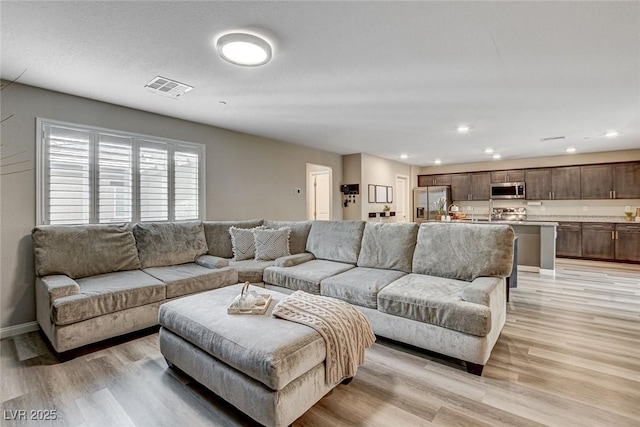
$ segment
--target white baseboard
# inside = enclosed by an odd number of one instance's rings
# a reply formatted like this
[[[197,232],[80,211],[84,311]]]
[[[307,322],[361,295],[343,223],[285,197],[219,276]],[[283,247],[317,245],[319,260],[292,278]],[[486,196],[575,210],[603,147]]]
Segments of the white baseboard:
[[[540,274],[546,275],[550,275],[555,276],[555,270],[553,269],[542,269],[541,267],[540,272]]]
[[[517,268],[518,271],[529,272],[538,273],[540,272],[540,268],[538,267],[532,266],[518,265]]]
[[[12,326],[3,328],[0,329],[0,339],[11,337],[22,334],[39,330],[39,326],[37,322],[33,321],[34,322],[30,322]]]

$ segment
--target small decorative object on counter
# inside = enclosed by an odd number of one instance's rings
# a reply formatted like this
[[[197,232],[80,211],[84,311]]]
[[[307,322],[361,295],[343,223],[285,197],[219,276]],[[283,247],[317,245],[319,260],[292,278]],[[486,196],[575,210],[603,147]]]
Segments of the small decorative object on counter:
[[[443,196],[438,199],[438,200],[434,202],[435,214],[435,216],[436,220],[440,221],[444,220],[446,198]]]
[[[389,212],[390,210],[390,206],[388,205],[384,205],[383,211],[385,212]]]
[[[625,211],[626,221],[633,221],[633,212],[629,211]]]

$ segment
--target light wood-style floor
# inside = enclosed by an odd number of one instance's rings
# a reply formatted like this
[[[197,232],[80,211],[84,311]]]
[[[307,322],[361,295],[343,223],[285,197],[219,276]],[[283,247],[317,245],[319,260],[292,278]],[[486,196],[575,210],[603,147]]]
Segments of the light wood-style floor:
[[[512,289],[506,325],[481,378],[468,374],[461,363],[381,340],[367,352],[367,361],[351,384],[339,386],[295,422],[295,426],[600,426],[640,426],[640,266],[578,261],[559,261],[555,277],[520,272],[518,289]],[[37,332],[1,340],[1,425],[74,426],[234,426],[253,425],[252,421],[180,373],[167,368],[158,348],[156,332],[93,350],[70,361],[60,363]],[[57,410],[57,421],[11,421],[6,419],[20,410],[52,410]]]

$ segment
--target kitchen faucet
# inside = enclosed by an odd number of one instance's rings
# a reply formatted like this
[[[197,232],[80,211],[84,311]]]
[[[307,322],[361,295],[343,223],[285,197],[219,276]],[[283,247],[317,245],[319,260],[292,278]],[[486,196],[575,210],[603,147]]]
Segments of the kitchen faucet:
[[[493,200],[491,199],[489,199],[489,210],[488,221],[490,222],[492,221],[493,211]]]

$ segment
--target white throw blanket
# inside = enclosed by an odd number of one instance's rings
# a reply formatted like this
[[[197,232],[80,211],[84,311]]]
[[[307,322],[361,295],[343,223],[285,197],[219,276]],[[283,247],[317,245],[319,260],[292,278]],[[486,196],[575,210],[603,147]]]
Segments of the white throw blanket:
[[[302,291],[297,291],[282,300],[274,307],[273,314],[275,316],[311,327],[320,333],[326,344],[325,379],[326,384],[335,384],[343,379],[355,376],[358,366],[365,363],[365,349],[369,347],[374,343],[376,338],[365,316],[359,311],[347,303],[333,298],[309,294]]]

